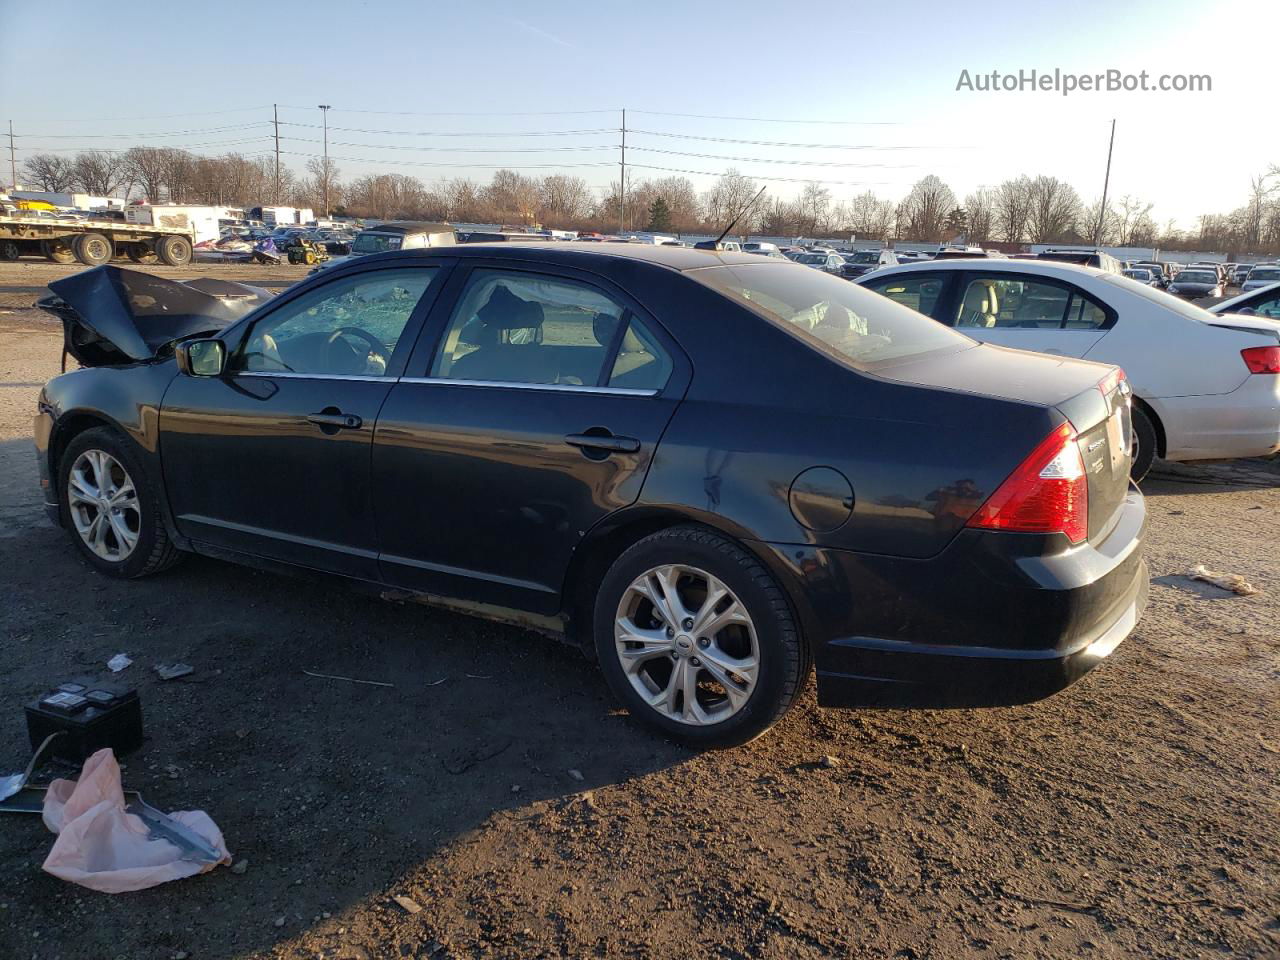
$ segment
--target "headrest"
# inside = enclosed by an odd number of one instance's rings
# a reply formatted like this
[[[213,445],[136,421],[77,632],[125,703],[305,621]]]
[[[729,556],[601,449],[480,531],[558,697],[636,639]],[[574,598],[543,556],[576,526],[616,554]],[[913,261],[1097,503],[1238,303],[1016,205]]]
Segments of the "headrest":
[[[477,311],[476,316],[488,329],[495,330],[540,329],[544,319],[543,307],[539,304],[519,298],[504,286],[500,285],[493,290],[484,306]]]

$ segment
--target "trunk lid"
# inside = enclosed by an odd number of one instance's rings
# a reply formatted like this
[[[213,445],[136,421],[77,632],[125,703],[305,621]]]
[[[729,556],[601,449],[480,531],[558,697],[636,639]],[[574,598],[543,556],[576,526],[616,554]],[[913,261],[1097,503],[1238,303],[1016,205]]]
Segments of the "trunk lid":
[[[64,329],[64,349],[83,366],[97,366],[150,360],[177,340],[215,333],[235,322],[272,297],[268,291],[244,284],[210,278],[176,281],[105,264],[50,283],[51,295],[38,301],[35,306],[61,319]]]
[[[1131,392],[1116,366],[984,344],[966,350],[913,360],[874,371],[876,376],[913,384],[983,395],[1057,409],[1073,426],[1085,471],[1088,490],[1088,540],[1095,543],[1103,540],[1115,525],[1128,492],[1132,442]]]

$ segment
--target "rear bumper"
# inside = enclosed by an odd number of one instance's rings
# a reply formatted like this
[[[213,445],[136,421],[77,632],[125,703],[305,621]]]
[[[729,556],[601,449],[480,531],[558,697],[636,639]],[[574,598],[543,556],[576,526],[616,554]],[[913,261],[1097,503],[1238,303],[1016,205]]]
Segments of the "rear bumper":
[[[821,706],[950,707],[995,706],[1034,702],[1065,688],[1106,658],[1134,629],[1146,605],[1149,572],[1141,555],[1147,517],[1141,493],[1131,490],[1106,541],[1045,553],[1063,544],[1038,535],[965,530],[936,558],[912,560],[793,545],[771,545],[773,566],[788,578],[815,658],[819,702]]]
[[[1265,456],[1280,450],[1280,375],[1252,374],[1238,388],[1228,394],[1153,399],[1149,401],[1160,417],[1166,432],[1166,459],[1177,461]]]

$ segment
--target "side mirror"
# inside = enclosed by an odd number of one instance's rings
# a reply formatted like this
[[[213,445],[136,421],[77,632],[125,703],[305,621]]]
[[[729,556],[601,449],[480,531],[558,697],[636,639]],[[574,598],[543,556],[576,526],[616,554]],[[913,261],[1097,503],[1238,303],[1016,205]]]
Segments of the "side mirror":
[[[221,341],[213,339],[187,341],[177,345],[175,355],[180,372],[188,376],[205,377],[216,377],[221,375],[224,369],[226,358],[225,344]]]

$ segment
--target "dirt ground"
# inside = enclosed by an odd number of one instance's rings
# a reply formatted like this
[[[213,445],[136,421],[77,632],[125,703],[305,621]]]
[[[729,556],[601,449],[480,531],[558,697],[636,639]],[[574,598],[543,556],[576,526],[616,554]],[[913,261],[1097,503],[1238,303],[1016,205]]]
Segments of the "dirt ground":
[[[30,424],[39,387],[59,369],[60,331],[27,306],[63,268],[34,262],[0,266],[0,773],[21,770],[29,757],[22,706],[67,676],[104,673],[106,659],[123,650],[135,661],[121,676],[141,691],[148,743],[126,759],[125,781],[161,809],[206,809],[246,871],[225,869],[139,893],[108,897],[67,884],[40,870],[53,838],[36,816],[0,818],[0,959],[321,957],[990,958],[1280,957],[1280,463],[1159,468],[1148,482],[1152,594],[1145,620],[1108,662],[1064,693],[1037,705],[978,712],[818,711],[811,690],[779,726],[755,745],[699,756],[641,731],[612,705],[597,671],[569,649],[517,629],[193,557],[161,577],[123,584],[92,573],[40,510]],[[1263,592],[1241,598],[1181,576],[1196,562],[1251,579]],[[157,272],[186,277],[202,272],[286,285],[306,268],[202,267]],[[161,683],[150,667],[179,659],[196,667],[188,679]],[[307,677],[302,670],[388,682],[389,688]]]

